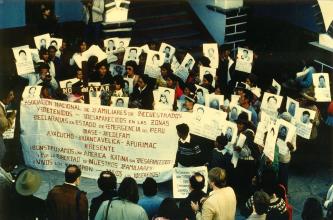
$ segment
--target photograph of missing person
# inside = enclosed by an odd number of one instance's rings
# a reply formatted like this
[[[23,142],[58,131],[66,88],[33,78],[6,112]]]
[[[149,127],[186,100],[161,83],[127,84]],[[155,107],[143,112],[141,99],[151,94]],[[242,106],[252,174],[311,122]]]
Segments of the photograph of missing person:
[[[123,89],[126,94],[132,94],[133,92],[133,78],[124,78],[124,87]]]
[[[147,53],[146,66],[151,66],[157,68],[161,66],[163,64],[164,60],[164,53],[161,53],[157,51],[153,51],[151,50]]]
[[[195,95],[196,99],[196,103],[201,105],[205,105],[205,96],[210,93],[208,91],[207,89],[197,85],[195,85],[197,89],[196,90]]]
[[[234,123],[229,121],[225,121],[223,124],[223,130],[222,132],[226,137],[229,143],[235,143],[237,138],[237,133],[238,129],[237,128],[237,124]]]
[[[229,117],[229,121],[234,122],[237,120],[238,116],[240,113],[238,110],[239,109],[235,106],[231,106],[233,107],[230,107]]]
[[[118,38],[117,42],[116,47],[117,52],[124,52],[129,45],[131,40],[131,38]]]
[[[261,105],[261,109],[264,109],[270,111],[276,111],[280,108],[282,101],[283,97],[278,95],[273,94],[265,92],[262,100],[263,100],[262,104]]]
[[[331,102],[331,92],[330,85],[329,74],[327,73],[313,73],[312,76],[314,88],[315,98],[316,98],[316,102]]]
[[[39,35],[34,37],[34,40],[36,48],[39,50],[42,48],[47,49],[50,44],[51,38],[50,34],[42,34],[44,35]]]
[[[126,72],[125,66],[116,64],[110,64],[109,70],[112,76],[114,76],[119,75],[124,76],[124,75]]]
[[[208,100],[205,103],[206,106],[214,109],[219,110],[221,109],[221,105],[225,104],[224,103],[224,95],[207,94],[206,95],[205,100]]]
[[[188,72],[191,71],[195,63],[195,61],[193,57],[188,53],[187,53],[183,60],[181,64],[181,66],[185,67],[185,68]]]
[[[128,107],[129,97],[118,97],[112,96],[111,99],[111,107],[119,107],[126,108]]]
[[[209,74],[212,76],[213,81],[211,83],[212,86],[215,87],[216,69],[214,68],[206,67],[201,65],[199,71],[200,71],[199,75],[201,83],[203,83],[204,75]]]
[[[123,65],[125,65],[127,61],[133,60],[134,61],[138,64],[139,64],[139,57],[142,51],[143,50],[139,47],[127,47],[125,50],[124,58],[123,61]]]
[[[206,44],[203,44],[203,52],[204,56],[208,57],[208,58],[210,61],[210,67],[215,68],[219,67],[218,66],[219,61],[218,46],[216,43],[210,43]]]
[[[197,122],[201,122],[202,119],[205,113],[205,111],[203,107],[198,107],[195,112],[194,115],[195,113],[195,119]]]
[[[278,137],[276,138],[283,140],[281,141],[285,141],[287,137],[288,133],[288,128],[286,126],[282,125],[279,126]]]
[[[106,39],[102,42],[104,42],[105,51],[107,54],[111,54],[116,51],[116,46],[118,43],[119,38],[115,37],[116,38],[110,38]]]
[[[23,100],[25,99],[29,99],[40,98],[40,97],[42,86],[26,86],[23,92],[22,96]]]
[[[32,54],[31,55],[31,50],[28,45],[23,45],[25,46],[16,47],[12,48],[13,53],[14,55],[17,72],[18,75],[21,75],[29,73],[35,72],[35,71]],[[38,56],[38,61],[39,59],[39,54]]]
[[[297,110],[299,107],[299,102],[289,97],[287,97],[286,108],[287,112],[293,117],[297,116],[296,115]]]
[[[159,50],[159,53],[163,53],[164,55],[164,63],[170,63],[172,59],[172,58],[174,55],[176,50],[175,47],[172,46],[166,43],[162,43]]]
[[[57,50],[57,51],[61,48],[63,40],[64,39],[58,38],[50,38],[50,46],[54,46]]]
[[[313,85],[316,87],[314,88],[322,89],[326,89],[329,85],[329,77],[328,73],[316,73],[312,75],[313,81]]]

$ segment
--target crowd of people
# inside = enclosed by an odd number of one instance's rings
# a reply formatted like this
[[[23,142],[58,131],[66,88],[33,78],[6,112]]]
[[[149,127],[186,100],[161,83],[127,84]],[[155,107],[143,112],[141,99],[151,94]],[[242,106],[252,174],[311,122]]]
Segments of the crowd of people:
[[[128,108],[155,110],[158,102],[166,103],[171,102],[173,111],[192,112],[195,104],[205,104],[203,91],[195,86],[200,86],[208,90],[210,94],[224,95],[225,100],[231,100],[233,95],[238,95],[237,104],[251,113],[251,120],[247,113],[233,114],[239,110],[229,107],[227,101],[210,107],[228,113],[228,120],[237,123],[237,136],[244,135],[246,139],[244,146],[230,145],[232,132],[222,133],[213,141],[190,133],[188,124],[180,124],[176,127],[179,138],[175,166],[180,167],[207,166],[209,170],[208,176],[209,194],[203,191],[205,179],[201,173],[195,173],[189,180],[190,193],[187,198],[179,202],[172,198],[163,198],[157,195],[157,182],[152,178],[147,178],[143,184],[144,197],[139,198],[138,186],[134,178],[125,177],[118,188],[116,177],[111,171],[103,171],[97,182],[102,194],[92,200],[89,208],[86,194],[78,189],[81,173],[80,168],[75,165],[67,166],[65,173],[65,184],[52,188],[45,201],[32,196],[38,189],[41,183],[39,174],[32,170],[25,170],[18,175],[14,183],[11,175],[1,168],[1,186],[3,193],[1,197],[1,215],[11,215],[11,219],[183,219],[234,219],[237,206],[243,216],[249,219],[292,219],[292,207],[288,202],[288,169],[292,154],[296,149],[296,139],[302,139],[296,135],[286,143],[288,150],[286,154],[282,154],[277,141],[273,161],[263,151],[264,147],[254,142],[256,130],[262,114],[261,104],[264,91],[274,95],[279,93],[276,87],[264,84],[269,75],[263,80],[261,74],[257,72],[260,68],[260,59],[254,51],[252,67],[252,73],[246,73],[235,69],[235,51],[224,45],[220,45],[216,77],[208,73],[200,79],[200,67],[210,67],[211,59],[204,56],[198,56],[192,69],[188,63],[185,66],[189,75],[185,81],[179,77],[173,63],[183,60],[187,51],[178,50],[159,66],[160,73],[156,79],[144,74],[147,54],[142,52],[137,63],[135,59],[123,62],[125,49],[113,46],[112,50],[104,45],[100,36],[100,23],[101,15],[95,17],[92,13],[103,13],[102,9],[93,11],[93,5],[101,1],[87,1],[85,7],[87,30],[85,35],[94,34],[84,40],[77,40],[75,46],[64,39],[60,48],[52,45],[40,48],[39,57],[34,59],[35,72],[18,76],[25,79],[28,86],[42,86],[40,98],[83,103],[89,103],[89,96],[84,90],[90,83],[109,84],[111,89],[100,94],[100,105],[112,106],[112,97],[129,97]],[[313,124],[310,140],[316,139],[322,116],[316,102],[312,80],[312,75],[316,71],[310,64],[303,61],[298,70],[289,74],[294,79],[283,82],[282,94],[298,101],[300,106],[316,112],[314,119],[308,121]],[[14,122],[16,111],[6,114],[14,97],[14,92],[9,84],[1,88],[0,101],[0,135],[10,128]],[[324,219],[321,202],[314,198],[309,198],[305,203],[302,218],[306,220]],[[76,61],[93,43],[106,51],[107,59],[99,60],[97,56],[90,56],[84,66]],[[294,110],[286,108],[286,97],[278,109],[277,118],[294,124]],[[160,100],[154,100],[154,90],[165,88],[174,90],[174,100],[167,100],[166,96],[161,95]],[[332,219],[333,199],[332,186],[323,205],[327,213],[327,219]],[[5,152],[6,148],[1,136],[0,143],[0,162],[2,167],[6,168]],[[332,102],[329,106],[326,123],[332,126],[333,108]],[[147,42],[150,51],[158,51],[160,42]],[[19,205],[25,209],[21,212],[11,212],[10,204]],[[76,82],[61,87],[59,81],[76,78]],[[239,155],[236,167],[232,161],[234,151]],[[50,13],[49,8],[41,10],[45,19]],[[127,79],[132,79],[133,87],[131,92]],[[285,139],[282,128],[279,139]],[[277,103],[276,97],[272,96],[271,101]],[[247,55],[248,50],[243,50],[243,56]],[[113,71],[115,64],[120,70]],[[116,107],[124,104],[119,104],[117,99]]]

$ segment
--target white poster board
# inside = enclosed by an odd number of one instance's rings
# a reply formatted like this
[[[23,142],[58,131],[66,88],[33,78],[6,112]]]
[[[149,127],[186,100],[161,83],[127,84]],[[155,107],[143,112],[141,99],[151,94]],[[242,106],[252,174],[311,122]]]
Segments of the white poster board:
[[[140,184],[148,177],[152,177],[158,182],[163,182],[171,179],[177,151],[178,136],[176,130],[176,125],[188,121],[187,114],[178,112],[168,112],[137,109],[117,108],[106,106],[99,106],[44,99],[32,99],[21,102],[21,140],[23,153],[26,165],[33,168],[44,170],[58,170],[63,172],[68,164],[76,164],[81,168],[83,177],[98,178],[101,171],[108,169],[116,175],[119,184],[124,177],[131,176]]]
[[[207,167],[205,166],[202,166],[198,167],[186,167],[182,168],[176,167],[173,170],[172,181],[173,179],[173,198],[177,198],[181,199],[182,198],[186,198],[190,192],[190,187],[189,178],[197,172],[203,175],[205,179],[205,186],[203,190],[205,192],[207,192],[208,184],[208,174]]]
[[[253,51],[245,48],[238,47],[237,54],[237,58],[235,68],[235,70],[242,71],[242,72],[251,73],[252,69],[253,57]]]
[[[204,44],[203,45],[203,55],[207,57],[210,61],[210,67],[214,68],[218,68],[219,60],[218,46],[217,43],[206,43]]]
[[[296,113],[296,129],[297,135],[298,135],[306,139],[309,139],[311,135],[313,125],[310,120],[314,120],[316,112],[315,111],[300,107]]]
[[[122,108],[126,108],[128,107],[129,97],[118,97],[112,96],[111,99],[111,104],[112,102],[111,106],[113,107]]]
[[[40,98],[40,97],[42,86],[26,86],[22,94],[22,98],[23,100],[28,99],[33,99]]]
[[[16,47],[12,48],[15,60],[17,72],[18,75],[21,75],[29,73],[34,73],[35,71],[32,57],[31,50],[28,45],[23,45],[25,46]]]
[[[317,102],[330,102],[331,100],[330,82],[328,73],[316,73],[312,75],[313,79],[313,84],[315,88],[315,97]]]

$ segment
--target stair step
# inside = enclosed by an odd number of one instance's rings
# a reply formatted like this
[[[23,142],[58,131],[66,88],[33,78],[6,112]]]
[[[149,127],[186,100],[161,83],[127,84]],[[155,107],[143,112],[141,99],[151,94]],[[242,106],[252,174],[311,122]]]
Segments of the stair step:
[[[144,32],[159,31],[164,30],[162,31],[167,31],[171,29],[181,28],[192,27],[193,25],[192,21],[185,20],[175,23],[171,23],[156,25],[139,24],[134,26],[134,31],[137,32]]]
[[[131,7],[129,11],[129,16],[130,18],[134,18],[136,20],[141,18],[142,17],[152,16],[163,15],[167,15],[184,11],[184,7],[186,7],[184,4],[180,5],[181,4],[177,4],[175,5],[171,5],[153,6],[149,7],[140,9],[140,8]]]
[[[140,22],[142,21],[155,20],[157,19],[158,20],[168,19],[180,16],[188,16],[188,13],[185,11],[178,11],[177,13],[177,11],[173,13],[163,14],[153,15],[141,16],[136,19],[136,20]]]

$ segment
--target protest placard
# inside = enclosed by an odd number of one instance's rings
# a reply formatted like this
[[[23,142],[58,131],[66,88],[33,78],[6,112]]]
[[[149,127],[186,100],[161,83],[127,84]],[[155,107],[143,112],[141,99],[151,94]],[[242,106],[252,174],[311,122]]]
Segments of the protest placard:
[[[299,107],[297,110],[296,115],[296,134],[306,139],[309,139],[311,135],[313,124],[311,121],[314,120],[316,112],[315,111],[304,108]]]
[[[251,73],[252,69],[253,57],[253,51],[245,48],[238,47],[237,54],[237,58],[235,68],[235,70],[242,71],[242,72]]]
[[[136,179],[138,183],[142,183],[146,177],[152,177],[158,182],[163,182],[171,179],[173,166],[175,162],[178,138],[175,126],[183,122],[189,121],[187,114],[177,112],[153,111],[136,109],[116,108],[105,106],[99,106],[44,99],[30,99],[21,102],[21,134],[22,148],[26,165],[33,168],[47,170],[56,170],[63,171],[68,164],[76,164],[81,168],[83,177],[98,178],[101,171],[105,170],[106,167],[117,176],[117,181],[121,182],[124,177],[130,176]]]
[[[200,71],[199,76],[202,83],[203,81],[203,79],[204,75],[209,74],[211,75],[213,79],[212,84],[214,86],[215,86],[216,70],[215,68],[206,67],[204,66],[200,66]]]
[[[12,139],[14,138],[15,124],[16,118],[14,118],[12,126],[8,129],[2,134],[4,140],[5,139]],[[14,111],[12,110],[7,110],[6,113],[7,115],[12,113]]]
[[[22,99],[33,99],[40,98],[42,86],[26,86],[22,94]]]
[[[205,104],[206,106],[214,109],[219,110],[222,108],[220,107],[224,105],[224,95],[207,94],[205,96]]]
[[[126,108],[128,107],[129,97],[118,97],[112,96],[111,99],[111,104],[112,102],[111,106],[114,107],[119,107]]]
[[[38,50],[41,50],[42,48],[47,49],[48,49],[48,48],[50,44],[51,37],[49,33],[41,35],[39,35],[34,37],[34,39],[35,45]]]
[[[175,167],[173,170],[173,179],[172,177],[173,183],[173,198],[177,198],[181,199],[182,198],[186,198],[190,192],[190,187],[189,178],[196,173],[199,173],[203,175],[205,179],[205,186],[203,189],[204,192],[207,192],[208,184],[208,174],[207,167],[205,166],[201,166],[199,167],[185,167],[179,168],[181,167]]]
[[[31,51],[28,45],[23,45],[25,46],[16,47],[12,48],[15,60],[15,62],[18,76],[19,75],[21,75],[35,72],[32,56]]]
[[[315,88],[315,97],[317,102],[330,102],[331,100],[330,82],[328,73],[316,73],[312,75],[313,80],[313,84]]]
[[[204,44],[203,45],[203,55],[207,57],[210,61],[210,67],[214,68],[218,68],[219,60],[218,46],[217,43],[206,43]]]
[[[161,46],[160,47],[159,52],[164,54],[164,63],[170,63],[174,55],[176,50],[175,47],[172,46],[166,43],[162,42]]]

